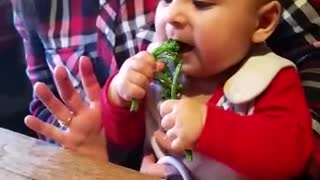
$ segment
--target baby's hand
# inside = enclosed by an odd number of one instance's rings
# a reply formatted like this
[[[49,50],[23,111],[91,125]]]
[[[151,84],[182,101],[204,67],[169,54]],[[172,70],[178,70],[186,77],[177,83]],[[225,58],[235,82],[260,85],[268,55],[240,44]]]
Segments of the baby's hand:
[[[126,106],[131,100],[135,99],[140,100],[145,96],[147,88],[149,84],[153,79],[156,73],[157,72],[161,71],[164,66],[162,63],[156,61],[150,53],[144,51],[139,53],[125,61],[121,68],[119,72],[114,78],[111,83],[108,96],[112,104],[120,106]]]
[[[163,118],[161,122],[161,126],[163,127],[166,132],[167,137],[172,141],[171,146],[173,150],[178,152],[182,152],[186,149],[192,149],[196,143],[202,131],[205,121],[207,110],[206,104],[202,104],[196,100],[188,99],[183,99],[179,100],[168,100],[162,103],[160,107],[160,113]]]

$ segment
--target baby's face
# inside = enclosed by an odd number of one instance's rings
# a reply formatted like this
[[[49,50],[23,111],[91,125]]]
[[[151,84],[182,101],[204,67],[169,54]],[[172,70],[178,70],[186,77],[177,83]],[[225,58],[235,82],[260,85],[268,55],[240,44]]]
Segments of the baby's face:
[[[246,56],[252,44],[252,35],[256,28],[257,24],[257,9],[256,0],[161,0],[158,6],[156,16],[156,41],[162,42],[170,38],[183,42],[181,46],[182,50],[181,56],[184,62],[183,70],[186,75],[197,77],[210,77],[216,75],[237,64]]]

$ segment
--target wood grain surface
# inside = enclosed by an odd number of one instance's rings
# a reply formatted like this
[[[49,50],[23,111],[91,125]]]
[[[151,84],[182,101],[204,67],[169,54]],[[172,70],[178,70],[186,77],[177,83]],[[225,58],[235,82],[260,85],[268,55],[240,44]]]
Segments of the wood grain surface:
[[[95,161],[91,159],[69,151],[58,146],[51,144],[32,138],[7,130],[0,128],[0,180],[69,180],[154,180],[158,178],[147,176],[132,170],[109,163],[101,161]]]

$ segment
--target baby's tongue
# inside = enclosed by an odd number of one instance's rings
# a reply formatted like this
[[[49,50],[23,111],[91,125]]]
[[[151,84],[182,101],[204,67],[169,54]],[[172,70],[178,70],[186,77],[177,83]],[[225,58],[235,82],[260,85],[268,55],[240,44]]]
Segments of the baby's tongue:
[[[194,46],[192,46],[186,43],[179,41],[178,42],[180,48],[179,53],[182,53],[190,51],[194,49]]]

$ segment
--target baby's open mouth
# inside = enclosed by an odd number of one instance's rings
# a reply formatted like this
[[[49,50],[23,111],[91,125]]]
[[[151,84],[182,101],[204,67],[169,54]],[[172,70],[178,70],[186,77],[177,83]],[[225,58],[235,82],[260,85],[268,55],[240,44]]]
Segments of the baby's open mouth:
[[[179,53],[183,53],[188,52],[194,49],[194,46],[184,42],[177,40],[176,41],[179,45]]]

